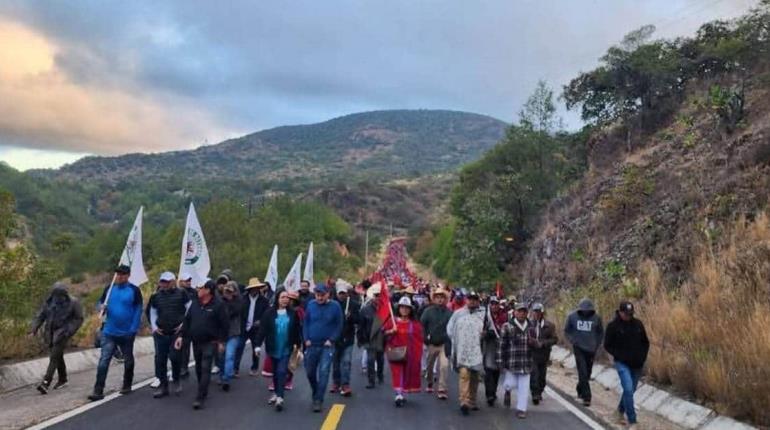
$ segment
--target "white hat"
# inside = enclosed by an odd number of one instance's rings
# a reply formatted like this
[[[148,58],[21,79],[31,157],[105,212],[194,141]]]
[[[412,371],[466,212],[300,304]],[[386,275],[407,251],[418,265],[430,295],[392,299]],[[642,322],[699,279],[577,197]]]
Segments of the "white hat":
[[[343,292],[347,292],[354,287],[348,282],[342,279],[337,279],[336,284],[336,292],[338,293]]]
[[[381,283],[377,282],[367,289],[366,294],[367,298],[371,299],[373,298],[375,294],[380,294],[381,292]]]
[[[398,306],[407,306],[411,308],[413,307],[412,301],[407,297],[401,297],[398,302]]]
[[[176,280],[175,276],[172,272],[166,271],[167,272],[163,272],[160,276],[159,281],[164,282],[172,282]]]

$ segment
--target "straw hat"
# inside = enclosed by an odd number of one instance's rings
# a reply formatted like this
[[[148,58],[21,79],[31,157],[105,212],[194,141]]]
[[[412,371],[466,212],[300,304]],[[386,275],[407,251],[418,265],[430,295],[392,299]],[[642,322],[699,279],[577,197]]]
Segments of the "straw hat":
[[[261,288],[266,286],[268,284],[262,283],[258,277],[254,277],[249,279],[249,282],[246,288],[246,289],[257,288]]]

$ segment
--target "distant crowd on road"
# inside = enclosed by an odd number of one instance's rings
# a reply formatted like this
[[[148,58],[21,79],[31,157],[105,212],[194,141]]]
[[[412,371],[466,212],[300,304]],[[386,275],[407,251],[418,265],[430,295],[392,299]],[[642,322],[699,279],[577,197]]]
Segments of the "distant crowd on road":
[[[351,397],[352,357],[356,345],[363,351],[361,365],[369,390],[384,383],[385,360],[389,365],[395,407],[404,407],[408,396],[423,391],[447,401],[449,368],[459,373],[459,411],[466,416],[479,409],[477,395],[482,382],[487,407],[495,407],[501,385],[503,406],[510,408],[515,396],[515,415],[525,420],[530,405],[543,403],[551,350],[558,341],[556,325],[547,319],[543,303],[526,303],[462,288],[449,289],[439,284],[427,284],[405,269],[403,244],[389,248],[385,269],[353,286],[340,278],[315,285],[303,280],[298,291],[288,291],[252,277],[246,285],[238,283],[229,269],[201,285],[191,286],[191,279],[177,279],[172,272],[164,272],[145,307],[140,289],[129,283],[130,267],[121,264],[115,271],[115,282],[104,290],[100,304],[105,319],[99,337],[101,355],[90,401],[103,400],[110,361],[119,354],[125,366],[120,393],[131,394],[134,375],[133,344],[143,316],[149,321],[155,346],[155,398],[181,394],[192,351],[197,387],[193,409],[204,408],[213,374],[224,393],[239,377],[240,361],[248,345],[251,357],[250,375],[270,377],[268,403],[278,411],[285,409],[286,392],[292,390],[295,373],[303,366],[312,392],[312,411],[322,412],[326,392]],[[632,302],[621,302],[613,320],[605,327],[591,300],[584,298],[567,318],[562,333],[571,344],[578,374],[577,396],[587,408],[593,399],[589,382],[596,353],[601,345],[613,357],[623,391],[617,410],[619,419],[633,427],[637,421],[633,397],[650,347],[642,321],[636,318]],[[59,373],[55,391],[68,384],[63,349],[84,320],[79,303],[67,293],[66,286],[57,282],[33,324],[31,334],[36,334],[42,326],[50,352],[50,366],[37,389],[45,395],[50,390],[55,371]]]

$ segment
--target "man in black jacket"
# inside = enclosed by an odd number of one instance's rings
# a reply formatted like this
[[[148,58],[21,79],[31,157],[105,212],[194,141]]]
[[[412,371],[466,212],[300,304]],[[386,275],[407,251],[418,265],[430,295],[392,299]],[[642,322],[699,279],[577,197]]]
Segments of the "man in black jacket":
[[[161,383],[153,394],[153,398],[162,398],[169,394],[167,370],[167,363],[170,359],[175,394],[181,394],[180,373],[180,351],[173,349],[172,345],[181,332],[186,312],[192,302],[186,292],[172,284],[175,280],[175,276],[170,272],[163,272],[160,277],[157,291],[151,295],[146,308],[146,315],[151,327],[155,350],[155,375]]]
[[[35,336],[42,327],[46,345],[49,349],[49,364],[42,382],[36,388],[42,394],[47,394],[48,390],[53,378],[54,372],[58,372],[58,382],[53,386],[54,390],[60,389],[66,385],[68,380],[66,366],[64,359],[64,352],[69,340],[77,331],[83,322],[83,313],[82,308],[78,300],[69,295],[66,284],[58,282],[53,285],[50,295],[45,301],[32,324],[30,335]]]
[[[259,330],[260,321],[264,313],[270,306],[270,301],[266,296],[267,284],[255,277],[250,279],[248,284],[245,289],[246,295],[242,299],[242,316],[241,321],[243,326],[241,332],[241,336],[235,356],[234,369],[240,369],[240,364],[247,340],[251,341],[251,347],[252,363],[250,371],[250,376],[259,376],[259,371],[260,357],[255,352],[255,348],[262,345],[255,344]]]
[[[542,400],[542,394],[546,387],[546,378],[548,365],[552,348],[558,341],[555,324],[545,318],[545,312],[543,304],[539,303],[534,303],[531,308],[530,335],[534,340],[534,344],[531,348],[532,352],[533,364],[530,381],[530,389],[534,405],[538,405]]]
[[[376,315],[379,304],[378,298],[381,292],[381,283],[376,283],[367,290],[367,294],[368,300],[361,310],[359,332],[359,345],[365,345],[367,356],[367,376],[368,380],[367,389],[371,389],[375,387],[375,374],[379,383],[382,384],[384,380],[384,348],[385,340],[381,324],[377,320]]]
[[[183,345],[183,337],[191,338],[195,364],[195,369],[198,382],[198,390],[196,398],[193,404],[193,409],[202,409],[208,393],[208,388],[211,377],[211,367],[217,352],[224,353],[224,343],[227,337],[229,326],[229,322],[226,309],[222,302],[215,297],[216,285],[215,281],[207,281],[205,285],[197,289],[198,299],[193,301],[187,314],[183,325],[182,336],[177,337],[174,346],[179,351]]]
[[[619,419],[623,420],[623,413],[627,416],[629,425],[634,426],[637,421],[633,398],[648,354],[650,344],[643,323],[634,317],[634,307],[631,302],[623,301],[620,305],[614,320],[608,324],[605,335],[604,345],[605,349],[614,359],[614,365],[617,370],[623,392],[617,411]]]
[[[333,376],[333,385],[330,391],[333,393],[338,392],[343,396],[348,397],[352,395],[350,385],[352,353],[356,335],[356,328],[359,324],[360,316],[360,304],[358,300],[350,294],[351,284],[337,282],[337,295],[336,299],[343,311],[343,328],[342,333],[335,345],[335,350],[332,363],[333,367],[332,378]]]

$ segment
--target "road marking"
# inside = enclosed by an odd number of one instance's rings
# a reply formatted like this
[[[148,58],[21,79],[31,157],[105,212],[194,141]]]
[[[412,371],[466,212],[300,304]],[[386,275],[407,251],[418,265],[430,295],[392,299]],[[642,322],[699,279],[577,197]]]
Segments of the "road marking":
[[[89,410],[122,396],[119,392],[115,392],[104,397],[104,399],[88,403],[70,411],[47,420],[43,422],[27,428],[26,430],[37,430],[44,429],[59,423],[77,415],[81,414]],[[153,377],[133,385],[132,386],[132,391],[137,390],[152,383],[155,377]]]
[[[330,410],[328,414],[321,427],[321,430],[335,430],[337,427],[341,418],[343,412],[345,408],[345,404],[334,404]]]
[[[570,402],[561,396],[552,389],[546,386],[545,391],[549,396],[553,398],[570,412],[594,430],[603,430],[606,428],[598,423],[576,407]]]
[[[25,430],[41,430],[57,424],[87,411],[122,396],[119,392],[115,392],[106,396],[101,400],[91,402],[37,424],[26,428]],[[150,378],[132,385],[132,392],[151,384],[155,380],[154,376]],[[194,367],[194,361],[188,364],[188,368]],[[171,372],[169,371],[169,376],[171,376]]]

